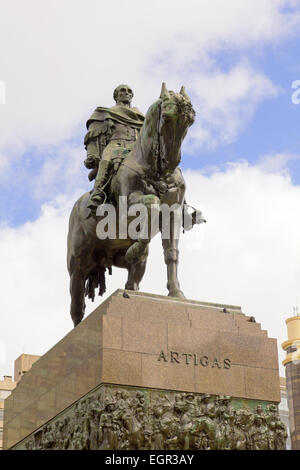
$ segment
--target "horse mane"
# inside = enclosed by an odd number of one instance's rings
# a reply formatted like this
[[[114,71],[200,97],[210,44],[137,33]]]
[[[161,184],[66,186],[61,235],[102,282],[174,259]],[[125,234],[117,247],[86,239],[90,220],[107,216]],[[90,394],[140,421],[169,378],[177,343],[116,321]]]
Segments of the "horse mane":
[[[159,167],[159,156],[159,150],[158,122],[159,118],[161,99],[157,99],[149,108],[146,114],[144,122],[140,132],[140,146],[145,144],[148,146],[148,150],[153,156],[153,167],[152,169],[154,174],[158,173]]]
[[[146,114],[142,129],[143,130],[146,128],[151,131],[157,131],[157,127],[153,128],[152,124],[155,123],[157,126],[157,122],[159,115],[159,106],[161,102],[161,99],[159,99],[153,103],[149,108]]]

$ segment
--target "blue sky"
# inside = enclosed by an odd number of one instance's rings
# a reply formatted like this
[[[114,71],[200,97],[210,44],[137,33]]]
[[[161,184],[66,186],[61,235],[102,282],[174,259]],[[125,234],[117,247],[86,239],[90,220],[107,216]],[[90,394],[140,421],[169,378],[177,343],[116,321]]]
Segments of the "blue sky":
[[[242,52],[254,68],[261,70],[281,89],[277,97],[260,102],[253,116],[244,129],[233,142],[218,145],[215,149],[203,146],[196,150],[190,155],[185,155],[182,164],[183,168],[199,168],[212,165],[220,165],[239,159],[245,159],[249,162],[255,164],[264,155],[271,155],[283,153],[299,156],[299,158],[288,162],[287,167],[295,184],[300,184],[300,143],[299,134],[300,112],[300,105],[293,104],[291,100],[292,94],[295,90],[291,88],[293,81],[300,78],[300,66],[297,58],[300,51],[300,34],[295,37],[280,44],[261,46],[258,51],[251,49]],[[216,61],[221,65],[223,70],[233,66],[239,59],[238,55],[231,50],[216,57]]]
[[[211,54],[210,58],[216,62],[220,71],[226,73],[242,60],[246,60],[252,68],[265,74],[279,90],[277,95],[261,101],[240,132],[229,142],[219,141],[218,145],[211,146],[210,141],[195,143],[190,151],[189,147],[189,138],[185,143],[181,167],[185,169],[209,169],[216,166],[225,167],[228,162],[246,160],[251,164],[257,164],[264,155],[288,154],[294,157],[286,159],[284,166],[289,171],[293,184],[300,184],[300,154],[299,123],[300,107],[291,102],[292,90],[291,85],[294,80],[300,79],[299,50],[299,34],[293,34],[292,37],[270,44],[264,42],[239,50],[233,47]],[[0,179],[0,188],[2,196],[0,204],[0,218],[11,226],[17,226],[29,220],[34,221],[40,214],[41,204],[64,192],[64,181],[60,178],[37,197],[32,190],[34,184],[47,160],[55,159],[58,149],[55,141],[46,145],[37,146],[33,140],[12,164]],[[80,121],[74,123],[72,137],[63,141],[69,148],[82,149],[82,161],[84,157],[83,141],[85,130],[85,121],[92,109],[87,105]],[[89,190],[90,184],[86,181],[86,169],[81,164],[76,175],[76,184]],[[201,63],[193,62],[191,66],[194,70],[201,67]],[[139,97],[137,92],[134,102],[138,107]],[[195,110],[201,117],[201,106]],[[5,104],[1,111],[5,119]],[[99,103],[95,95],[95,106]],[[193,98],[193,90],[189,91]],[[247,97],[242,98],[247,102]],[[122,80],[122,73],[119,80]]]

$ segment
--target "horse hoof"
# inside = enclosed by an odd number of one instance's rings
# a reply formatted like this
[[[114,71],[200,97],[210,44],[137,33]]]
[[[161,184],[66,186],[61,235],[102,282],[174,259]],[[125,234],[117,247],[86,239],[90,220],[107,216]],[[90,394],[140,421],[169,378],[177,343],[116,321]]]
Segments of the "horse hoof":
[[[185,298],[184,294],[183,293],[180,289],[176,289],[169,291],[169,292],[168,296],[178,298]]]
[[[133,244],[127,251],[125,256],[125,260],[126,260],[128,264],[134,264],[140,261],[142,261],[142,258],[148,254],[148,242],[138,241]]]

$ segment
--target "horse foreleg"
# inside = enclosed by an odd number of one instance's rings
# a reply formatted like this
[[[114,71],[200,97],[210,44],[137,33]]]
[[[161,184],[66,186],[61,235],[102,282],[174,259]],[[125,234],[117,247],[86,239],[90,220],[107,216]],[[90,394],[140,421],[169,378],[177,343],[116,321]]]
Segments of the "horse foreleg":
[[[184,298],[184,295],[180,288],[180,284],[179,284],[177,271],[178,271],[179,252],[178,247],[178,240],[162,240],[162,242],[164,253],[164,259],[167,266],[167,288],[169,292],[168,296],[176,297],[180,297]]]
[[[180,285],[178,279],[178,270],[179,254],[178,245],[179,241],[177,237],[175,239],[173,218],[171,213],[170,230],[168,238],[162,238],[162,244],[164,252],[164,259],[167,266],[167,288],[169,292],[168,295],[172,297],[176,297],[183,298],[185,297],[183,293],[180,288]]]
[[[130,264],[126,261],[125,256],[120,256],[116,257],[114,261],[114,265],[121,268],[126,268],[128,271],[128,277],[127,281],[125,285],[125,289],[136,291],[140,290],[139,289],[139,285],[143,277],[145,272],[148,254],[148,246],[140,261],[134,264]]]
[[[143,260],[137,263],[130,265],[128,269],[128,279],[125,286],[125,289],[137,291],[139,290],[139,285],[143,277],[145,272],[148,253],[148,248],[147,246],[147,251],[143,256]]]
[[[85,310],[85,299],[84,301],[85,293],[85,277],[84,273],[80,270],[75,269],[70,275],[70,285],[71,303],[71,307],[70,311],[73,322],[75,326],[80,323],[84,316]]]

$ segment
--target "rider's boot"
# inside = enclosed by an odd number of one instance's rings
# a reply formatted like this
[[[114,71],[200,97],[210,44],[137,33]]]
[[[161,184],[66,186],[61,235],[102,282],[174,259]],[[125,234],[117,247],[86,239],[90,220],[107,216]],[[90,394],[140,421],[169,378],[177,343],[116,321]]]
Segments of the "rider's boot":
[[[88,201],[87,206],[93,213],[96,213],[97,207],[104,202],[105,194],[102,188],[105,184],[107,180],[108,173],[110,162],[105,160],[101,160],[99,164],[97,175],[94,186],[94,188],[90,196]]]

